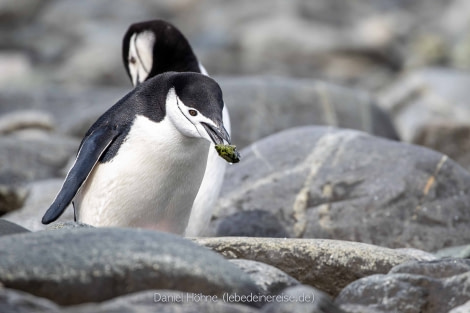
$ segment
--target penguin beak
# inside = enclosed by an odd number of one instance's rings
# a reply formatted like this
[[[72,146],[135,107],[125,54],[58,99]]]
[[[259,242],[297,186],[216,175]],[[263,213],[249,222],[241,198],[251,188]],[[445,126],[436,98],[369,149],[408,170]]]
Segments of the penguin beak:
[[[231,142],[230,136],[228,133],[225,128],[221,125],[217,127],[213,125],[206,123],[203,122],[201,123],[209,135],[215,145],[222,144],[224,144],[224,139],[230,146]]]

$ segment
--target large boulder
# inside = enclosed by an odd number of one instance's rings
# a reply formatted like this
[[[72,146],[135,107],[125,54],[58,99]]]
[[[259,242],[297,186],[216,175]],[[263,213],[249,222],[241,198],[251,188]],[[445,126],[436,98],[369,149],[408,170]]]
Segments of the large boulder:
[[[228,261],[237,266],[242,270],[248,274],[253,281],[265,295],[270,295],[279,294],[283,289],[300,284],[298,281],[289,275],[277,268],[268,264],[251,260],[241,259],[232,259]]]
[[[361,130],[375,135],[398,140],[398,135],[388,114],[377,106],[371,95],[361,90],[347,88],[315,80],[262,76],[260,77],[251,77],[235,78],[215,77],[222,87],[225,102],[229,109],[232,124],[233,142],[243,147],[273,133],[297,126],[312,125],[324,125]]]
[[[470,83],[470,76],[468,72],[443,68],[427,68],[409,72],[379,94],[379,104],[392,115],[396,126],[401,138],[405,141],[429,147],[448,155],[467,169],[470,169],[470,108],[468,101],[470,94],[468,87]]]
[[[24,137],[12,135],[0,137],[0,184],[14,185],[21,184],[41,179],[61,176],[61,170],[68,162],[71,156],[75,154],[78,149],[79,142],[71,138],[55,134],[42,134],[38,137]]]
[[[46,225],[41,223],[42,216],[43,216],[55,198],[63,184],[63,178],[56,178],[54,179],[38,180],[27,184],[25,187],[28,191],[28,195],[22,207],[12,212],[10,212],[2,216],[4,219],[22,226],[32,231],[37,231],[46,229]],[[58,222],[73,221],[74,219],[74,211],[72,205],[69,205],[61,216],[59,217]]]
[[[45,133],[41,131],[32,130],[34,131],[20,131],[0,137],[0,215],[17,210],[23,206],[27,199],[29,191],[27,184],[33,181],[51,177],[61,177],[63,167],[68,163],[70,158],[77,150],[79,142],[75,139],[53,133]]]
[[[0,287],[0,312],[7,313],[61,313],[59,306],[50,300],[35,296],[25,292],[17,290]]]
[[[180,237],[168,234],[142,230],[111,228],[77,228],[11,235],[0,237],[0,281],[5,287],[25,291],[34,295],[50,299],[59,304],[68,305],[90,302],[99,302],[125,294],[148,289],[167,289],[221,297],[226,293],[241,295],[260,292],[247,275],[236,266],[225,260],[221,256]]]
[[[362,277],[380,273],[387,273],[392,267],[410,261],[421,259],[402,251],[365,244],[361,243],[319,239],[298,239],[231,237],[221,237],[219,238],[202,238],[192,239],[197,243],[205,246],[231,259],[246,259],[269,264],[283,271],[303,283],[314,287],[326,292],[332,296],[336,296],[346,285]]]
[[[348,312],[355,313],[363,312],[366,308],[378,312],[434,313],[447,312],[456,307],[463,305],[470,300],[470,273],[468,269],[469,262],[458,260],[442,260],[427,262],[417,262],[399,265],[391,270],[388,275],[374,275],[355,281],[342,290],[335,302]]]
[[[8,221],[4,219],[0,219],[0,236],[10,235],[18,233],[28,232],[29,231],[25,228],[21,226],[14,223]]]
[[[106,313],[110,312],[117,313],[136,313],[147,312],[170,313],[193,313],[197,312],[218,313],[260,313],[259,309],[237,303],[226,302],[221,299],[199,297],[198,293],[195,298],[191,293],[184,293],[176,291],[164,290],[150,290],[135,293],[108,300],[101,303],[89,303],[62,308],[61,313],[87,313],[91,312],[98,313]]]
[[[220,226],[225,218],[252,210],[266,210],[276,217],[291,238],[325,238],[358,241],[390,247],[412,247],[428,251],[433,251],[447,246],[465,244],[470,238],[470,174],[446,156],[426,148],[379,138],[355,131],[321,127],[303,127],[285,131],[259,141],[241,151],[243,161],[227,168],[226,179],[213,218],[210,235],[225,236],[225,229]],[[258,219],[259,227],[263,229],[263,219]],[[238,235],[231,230],[237,228],[233,224],[230,229],[231,235]],[[238,216],[238,222],[242,225],[246,222]]]

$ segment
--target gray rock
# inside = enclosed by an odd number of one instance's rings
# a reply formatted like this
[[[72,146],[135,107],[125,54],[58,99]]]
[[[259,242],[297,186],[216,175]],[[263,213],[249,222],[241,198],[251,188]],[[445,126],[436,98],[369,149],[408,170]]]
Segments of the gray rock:
[[[22,290],[38,296],[50,299],[59,304],[66,305],[102,301],[133,292],[150,289],[167,289],[221,296],[225,293],[233,293],[242,294],[259,292],[257,288],[246,274],[220,256],[177,236],[152,231],[114,228],[85,228],[81,229],[69,229],[4,236],[0,238],[0,281],[5,287]]]
[[[427,261],[412,261],[400,264],[394,267],[390,270],[389,274],[402,273],[412,274],[425,276],[433,278],[444,278],[454,276],[468,272],[470,272],[470,260],[464,259],[441,259],[443,260]]]
[[[396,251],[403,252],[411,256],[413,256],[417,259],[424,261],[432,261],[438,259],[434,254],[423,251],[418,249],[408,248],[397,248]]]
[[[21,226],[14,223],[8,221],[4,219],[0,219],[0,236],[10,235],[18,233],[27,232],[29,232],[30,231],[25,228],[21,227]]]
[[[467,72],[443,68],[426,68],[410,72],[379,95],[379,104],[391,113],[401,138],[406,141],[427,146],[448,155],[470,170],[470,145],[468,141],[468,136],[470,124],[470,109],[468,104],[470,76]]]
[[[43,298],[37,297],[22,291],[16,290],[0,287],[0,312],[5,313],[58,313],[63,311],[56,304],[49,300]]]
[[[122,37],[129,25],[134,22],[150,19],[160,16],[163,10],[158,15],[144,0],[134,4],[123,1],[110,1],[106,0],[99,4],[88,0],[84,0],[78,5],[73,1],[51,2],[47,9],[41,11],[36,15],[38,25],[43,26],[29,33],[42,37],[42,40],[34,40],[30,45],[44,65],[46,70],[51,70],[54,74],[49,79],[59,83],[83,85],[112,84],[118,84],[125,85],[128,80],[122,65],[120,49]],[[55,60],[65,55],[68,56],[59,62],[44,62],[51,60]]]
[[[0,216],[17,210],[23,206],[26,199],[28,195],[28,189],[21,185],[15,184],[16,185],[0,184]]]
[[[29,193],[23,206],[19,209],[13,212],[4,215],[2,218],[26,228],[32,231],[44,230],[47,227],[41,223],[42,217],[55,198],[63,183],[63,179],[52,179],[40,180],[30,183],[25,186]],[[72,206],[71,204],[64,212],[58,220],[58,225],[60,222],[73,221],[74,219],[74,214]],[[57,224],[52,224],[52,228]]]
[[[439,258],[470,258],[470,245],[464,245],[460,246],[457,246],[441,249],[435,252],[435,255]]]
[[[413,143],[431,148],[431,149],[442,152],[470,171],[470,123],[464,123],[449,119],[447,120],[436,120],[430,121],[425,124],[418,130],[414,139],[413,138]]]
[[[13,0],[2,0],[0,3],[0,14],[2,18],[0,23],[10,25],[18,23],[24,23],[28,20],[32,19],[35,15],[43,3],[43,1],[39,0],[26,0],[19,3]]]
[[[86,88],[82,87],[78,88],[68,88],[58,85],[50,85],[46,87],[35,86],[28,89],[14,89],[16,88],[3,89],[0,95],[0,115],[15,114],[19,112],[46,112],[54,122],[54,128],[57,132],[68,135],[75,136],[81,139],[93,122],[102,114],[122,97],[131,90],[130,86],[126,88]]]
[[[0,137],[0,183],[6,184],[10,186],[29,182],[35,180],[49,178],[58,176],[61,169],[76,152],[80,143],[74,139],[55,134],[44,134],[38,138],[22,138],[14,135],[4,136]]]
[[[23,51],[13,50],[14,51],[9,50],[9,51],[0,50],[0,71],[3,73],[8,73],[0,77],[0,86],[13,86],[17,85],[26,86],[30,85],[35,78],[36,74],[31,61],[27,52]],[[0,23],[0,25],[3,21],[3,17]],[[0,29],[0,37],[1,35],[1,31]],[[11,30],[11,23],[10,25],[9,24]]]
[[[134,3],[103,1],[98,3],[87,0],[78,5],[74,1],[47,1],[33,11],[27,8],[19,15],[23,18],[13,19],[19,14],[11,4],[5,8],[6,21],[15,21],[15,28],[3,34],[5,46],[30,51],[38,65],[39,78],[50,81],[84,85],[109,84],[127,84],[121,63],[119,46],[122,35],[130,23],[157,17],[169,19],[185,33],[195,49],[203,64],[207,64],[210,73],[269,74],[310,77],[314,76],[350,84],[360,84],[373,88],[382,86],[405,65],[410,54],[409,43],[424,30],[435,30],[447,8],[455,6],[442,0],[433,2],[415,1],[411,4],[403,1],[383,1],[349,2],[342,0],[312,3],[304,0],[286,2],[265,0],[255,3],[246,0],[238,4],[204,0],[196,4],[185,1],[158,1],[140,0]]]
[[[77,85],[91,85],[128,84],[120,59],[120,40],[128,25],[133,22],[160,17],[175,23],[188,38],[201,60],[212,74],[232,73],[237,75],[268,74],[301,77],[315,77],[351,85],[362,85],[369,89],[382,87],[403,69],[418,64],[448,64],[463,67],[468,66],[468,45],[465,39],[468,29],[465,1],[430,1],[419,0],[411,2],[394,0],[367,1],[363,2],[337,0],[316,2],[297,0],[287,2],[266,0],[255,2],[245,0],[240,3],[223,3],[212,0],[201,0],[195,4],[186,0],[162,1],[141,0],[130,3],[125,1],[82,1],[79,6],[73,1],[23,1],[28,4],[16,5],[15,1],[5,0],[1,2],[0,13],[6,29],[0,32],[5,47],[30,52],[38,82],[58,82]],[[421,38],[432,37],[431,44]],[[419,62],[412,62],[416,54]]]
[[[248,77],[236,78],[216,77],[224,92],[224,99],[229,109],[232,123],[233,142],[239,146],[243,147],[273,133],[293,127],[307,125],[327,125],[360,130],[376,135],[394,139],[399,138],[389,116],[374,103],[374,99],[368,94],[363,91],[345,88],[314,80],[273,77]]]
[[[470,301],[468,301],[462,305],[456,307],[449,311],[448,313],[468,313],[470,310]]]
[[[334,302],[347,312],[362,312],[361,307],[367,307],[377,312],[434,313],[447,312],[452,309],[467,302],[470,298],[470,271],[465,273],[447,278],[439,279],[419,275],[405,274],[375,275],[363,278],[352,283],[342,290]]]
[[[344,313],[344,311],[334,304],[330,297],[324,293],[312,287],[303,285],[296,286],[287,288],[280,293],[281,298],[277,301],[276,297],[274,301],[267,304],[260,310],[264,313],[287,313],[291,312],[302,313]]]
[[[54,126],[54,122],[51,115],[42,111],[28,110],[18,110],[9,113],[3,114],[0,118],[0,135],[7,134],[21,129],[30,128],[37,128],[47,130],[53,130]]]
[[[222,237],[218,238],[197,238],[193,239],[196,243],[206,246],[230,259],[247,259],[269,264],[281,270],[301,282],[319,289],[333,296],[337,295],[343,287],[360,278],[379,273],[387,273],[392,267],[407,261],[416,260],[415,258],[404,253],[390,249],[361,243],[319,239],[288,239],[266,238],[230,237]]]
[[[288,287],[300,284],[297,280],[277,268],[267,264],[250,260],[240,259],[231,259],[230,262],[238,267],[250,276],[254,283],[258,286],[262,293],[267,295],[278,294],[282,290]]]
[[[85,223],[70,221],[66,221],[68,222],[59,222],[53,223],[46,227],[46,230],[56,230],[65,229],[84,228],[93,228],[95,227]]]
[[[117,313],[130,313],[151,312],[174,313],[191,313],[195,312],[222,313],[255,313],[260,311],[252,307],[235,303],[226,303],[220,298],[199,298],[195,297],[190,293],[177,291],[161,290],[153,290],[149,291],[144,291],[122,296],[97,304],[86,304],[68,307],[61,312],[67,313],[89,313],[87,312],[104,313],[110,312]]]
[[[289,235],[276,216],[267,211],[261,210],[252,210],[250,211],[237,212],[224,218],[217,226],[215,236],[241,236],[262,237],[281,238],[288,237]]]
[[[216,230],[223,219],[237,212],[263,209],[277,217],[291,238],[325,238],[363,242],[395,248],[408,247],[431,251],[447,246],[467,243],[470,238],[470,194],[470,174],[446,156],[422,147],[386,140],[355,131],[318,127],[304,127],[285,131],[266,138],[242,150],[243,161],[228,168],[220,199],[217,203],[209,230]]]

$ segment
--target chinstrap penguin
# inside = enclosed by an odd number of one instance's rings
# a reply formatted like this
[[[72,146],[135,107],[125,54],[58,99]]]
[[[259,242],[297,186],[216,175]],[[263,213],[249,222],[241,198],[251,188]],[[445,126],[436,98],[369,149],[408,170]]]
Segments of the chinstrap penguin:
[[[122,56],[125,68],[134,86],[135,86],[156,75],[167,71],[190,72],[196,72],[208,75],[207,71],[198,60],[185,36],[174,25],[162,20],[153,20],[132,24],[123,37]],[[190,236],[198,236],[208,224],[216,201],[220,192],[227,163],[219,157],[212,143],[211,145],[203,181],[192,208],[191,215],[185,235]],[[231,133],[228,109],[224,105],[223,112],[223,122],[227,132]]]
[[[230,136],[225,129],[222,119],[224,104],[220,87],[212,78],[196,73],[183,73],[169,72],[157,76],[139,85],[125,96],[101,116],[89,129],[80,145],[76,160],[69,172],[62,187],[54,201],[43,217],[42,222],[46,224],[53,222],[59,217],[72,200],[77,220],[94,226],[116,226],[154,228],[183,235],[188,222],[192,206],[204,176],[210,144],[230,143]]]

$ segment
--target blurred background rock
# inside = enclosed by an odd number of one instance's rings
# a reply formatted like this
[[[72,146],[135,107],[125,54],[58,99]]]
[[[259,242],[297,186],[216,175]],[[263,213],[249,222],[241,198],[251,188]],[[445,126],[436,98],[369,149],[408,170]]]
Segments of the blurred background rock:
[[[6,87],[53,83],[72,85],[130,85],[121,64],[121,38],[130,23],[147,19],[162,18],[174,23],[188,38],[202,62],[212,75],[255,75],[270,74],[286,76],[315,78],[373,90],[383,89],[401,73],[415,68],[438,65],[461,69],[470,69],[470,3],[465,0],[406,1],[400,0],[349,1],[345,0],[262,0],[258,1],[172,0],[143,0],[129,1],[121,0],[83,1],[63,0],[0,0],[0,54],[1,84]]]

